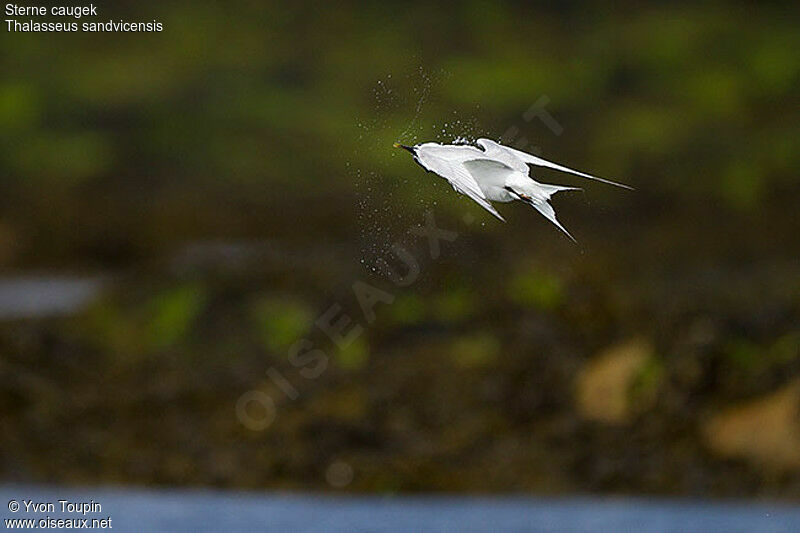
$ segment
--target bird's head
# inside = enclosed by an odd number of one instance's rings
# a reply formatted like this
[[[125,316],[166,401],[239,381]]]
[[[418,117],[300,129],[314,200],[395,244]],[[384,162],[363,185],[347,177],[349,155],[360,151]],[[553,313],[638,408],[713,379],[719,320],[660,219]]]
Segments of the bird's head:
[[[399,144],[401,143],[395,143],[394,142],[393,147],[398,148],[400,148],[408,151],[413,154],[415,153],[415,147]]]

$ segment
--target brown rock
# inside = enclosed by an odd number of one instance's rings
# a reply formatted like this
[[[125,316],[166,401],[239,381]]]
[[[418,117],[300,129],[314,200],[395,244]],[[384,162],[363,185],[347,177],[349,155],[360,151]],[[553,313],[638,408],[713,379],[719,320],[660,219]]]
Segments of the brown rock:
[[[748,459],[756,463],[779,470],[800,469],[800,381],[795,381],[773,393],[739,406],[727,409],[711,419],[704,431],[707,444],[714,452],[727,457],[736,457]]]
[[[646,363],[653,355],[652,345],[646,340],[634,339],[606,350],[588,362],[577,378],[576,387],[576,401],[577,407],[582,416],[588,419],[614,424],[623,423],[629,420],[633,411],[630,399],[630,392],[635,379]]]

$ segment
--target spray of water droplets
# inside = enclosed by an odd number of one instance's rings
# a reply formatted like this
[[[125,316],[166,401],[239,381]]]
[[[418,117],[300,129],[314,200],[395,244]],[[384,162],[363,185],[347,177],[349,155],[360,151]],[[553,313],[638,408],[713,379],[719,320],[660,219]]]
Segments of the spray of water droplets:
[[[411,214],[401,208],[407,195],[408,180],[405,176],[400,178],[385,170],[391,158],[402,156],[386,139],[392,139],[413,145],[420,134],[418,120],[431,88],[431,80],[421,68],[414,73],[394,79],[391,74],[377,81],[373,89],[373,106],[371,116],[357,122],[359,131],[357,149],[352,158],[359,163],[351,165],[357,193],[357,218],[359,227],[360,261],[368,270],[378,273],[378,259],[390,255],[392,244],[402,239],[411,225]],[[396,134],[398,117],[411,115],[400,135]]]
[[[426,105],[429,101],[434,83],[431,76],[421,67],[411,74],[394,78],[390,74],[377,81],[373,89],[374,103],[371,116],[358,121],[357,149],[353,155],[353,164],[349,166],[353,175],[358,196],[357,207],[360,247],[360,262],[370,271],[381,274],[378,259],[390,255],[393,243],[409,241],[410,228],[422,220],[422,213],[436,207],[436,201],[424,192],[431,186],[439,186],[438,181],[432,180],[420,186],[419,168],[409,162],[404,176],[379,170],[382,162],[389,163],[389,158],[408,157],[406,153],[393,149],[390,143],[395,142],[411,145],[427,141],[463,144],[473,143],[479,136],[480,129],[476,116],[462,116],[455,110],[446,122],[432,125],[420,120]],[[410,203],[420,205],[420,209],[404,209]],[[397,124],[404,122],[404,127],[398,131]],[[370,169],[363,168],[369,163]]]

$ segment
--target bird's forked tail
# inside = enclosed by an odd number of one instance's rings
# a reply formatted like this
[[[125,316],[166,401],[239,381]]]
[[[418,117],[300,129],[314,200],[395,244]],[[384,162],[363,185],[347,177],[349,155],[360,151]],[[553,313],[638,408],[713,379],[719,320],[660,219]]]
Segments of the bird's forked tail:
[[[583,190],[580,188],[537,183],[536,187],[540,193],[536,195],[528,195],[512,190],[520,199],[532,206],[568,236],[573,242],[577,244],[576,240],[557,219],[554,209],[549,202],[552,195],[560,191]]]

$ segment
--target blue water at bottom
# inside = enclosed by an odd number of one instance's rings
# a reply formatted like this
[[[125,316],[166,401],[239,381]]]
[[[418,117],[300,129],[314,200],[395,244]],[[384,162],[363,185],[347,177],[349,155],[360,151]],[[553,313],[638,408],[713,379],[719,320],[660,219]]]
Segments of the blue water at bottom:
[[[642,533],[689,532],[800,532],[800,506],[767,503],[574,497],[557,498],[428,496],[332,496],[295,493],[131,489],[123,488],[69,488],[7,485],[0,487],[0,515],[6,528],[8,519],[79,518],[111,518],[112,531],[154,532],[289,531],[293,533],[316,532],[400,532],[421,531],[466,533],[491,531],[514,532],[638,532]],[[101,509],[84,514],[61,513],[59,500],[100,503]],[[52,503],[56,511],[26,512],[24,502]],[[22,507],[18,512],[10,512],[12,499]]]

